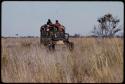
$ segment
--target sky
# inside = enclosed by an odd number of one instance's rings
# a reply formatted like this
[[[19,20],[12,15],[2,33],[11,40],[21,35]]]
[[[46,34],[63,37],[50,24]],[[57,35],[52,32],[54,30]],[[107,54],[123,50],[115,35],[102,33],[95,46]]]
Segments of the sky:
[[[48,19],[51,19],[52,22],[55,23],[55,20],[59,20],[60,23],[66,27],[66,32],[70,34],[70,35],[79,34],[80,34],[85,36],[91,34],[91,32],[93,28],[94,25],[97,25],[97,19],[102,16],[108,13],[114,14],[112,15],[120,19],[120,25],[124,26],[123,21],[124,10],[124,6],[123,2],[117,1],[112,2],[110,1],[93,1],[95,2],[90,1],[86,2],[88,1],[51,1],[3,1],[2,4],[2,30],[2,36],[16,36],[17,33],[20,36],[39,36],[40,34],[40,26],[41,26],[46,23]]]

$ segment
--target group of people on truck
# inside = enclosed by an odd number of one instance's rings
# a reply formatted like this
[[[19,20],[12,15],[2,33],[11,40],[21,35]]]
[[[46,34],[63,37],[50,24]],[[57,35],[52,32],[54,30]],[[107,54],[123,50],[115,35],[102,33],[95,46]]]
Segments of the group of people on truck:
[[[58,20],[55,21],[55,24],[52,23],[50,19],[48,19],[47,24],[44,25],[44,31],[48,32],[50,35],[50,33],[54,33],[58,32],[63,33],[65,32],[64,26],[60,24]]]

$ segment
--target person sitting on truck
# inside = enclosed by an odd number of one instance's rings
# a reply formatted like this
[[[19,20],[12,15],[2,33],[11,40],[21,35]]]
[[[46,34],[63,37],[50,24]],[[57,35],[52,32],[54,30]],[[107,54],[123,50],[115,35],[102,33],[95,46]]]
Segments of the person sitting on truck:
[[[49,18],[47,24],[48,29],[47,29],[49,33],[53,34],[57,32],[57,28],[55,28],[55,26],[51,21]]]
[[[52,23],[50,19],[48,19],[47,24],[48,25],[52,25]]]
[[[58,20],[56,20],[54,26],[55,24],[55,27],[59,28],[61,25]]]
[[[59,22],[60,21],[56,20],[55,24],[54,24],[56,28],[57,28],[59,32],[63,32],[64,28]]]
[[[47,26],[51,31],[51,29],[53,26],[53,25],[50,19],[49,18],[47,22]]]
[[[53,25],[50,19],[48,19],[47,24],[47,26],[46,31],[49,36],[53,28]]]

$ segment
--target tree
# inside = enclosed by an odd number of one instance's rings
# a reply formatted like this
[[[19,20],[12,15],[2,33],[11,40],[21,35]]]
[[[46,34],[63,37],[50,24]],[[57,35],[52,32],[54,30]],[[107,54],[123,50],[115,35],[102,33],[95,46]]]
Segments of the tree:
[[[80,37],[80,34],[74,34],[73,38],[74,37]]]
[[[95,26],[94,24],[94,28],[92,32],[92,33],[97,36],[101,36],[108,37],[106,36],[110,37],[114,36],[117,32],[121,31],[120,26],[118,26],[118,24],[120,21],[117,17],[113,17],[112,14],[105,14],[105,15],[101,17],[97,20],[98,24],[98,26]]]
[[[15,35],[18,37],[18,34]]]

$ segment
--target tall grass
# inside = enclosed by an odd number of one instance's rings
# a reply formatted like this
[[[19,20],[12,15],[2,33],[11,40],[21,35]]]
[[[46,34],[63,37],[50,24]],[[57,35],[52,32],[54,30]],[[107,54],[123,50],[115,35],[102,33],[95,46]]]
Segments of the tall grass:
[[[2,38],[2,57],[1,55],[2,60],[1,62],[2,66],[1,70],[2,76],[2,81],[7,83],[16,82],[22,82],[20,83],[26,82],[39,83],[43,82],[52,83],[80,83],[80,82],[85,83],[118,83],[123,81],[123,39],[119,38],[108,38],[104,39],[88,38],[71,38],[70,41],[74,42],[74,50],[71,52],[67,49],[65,45],[58,45],[56,46],[56,50],[53,52],[48,51],[44,46],[39,43],[39,38],[8,38],[6,39]]]

